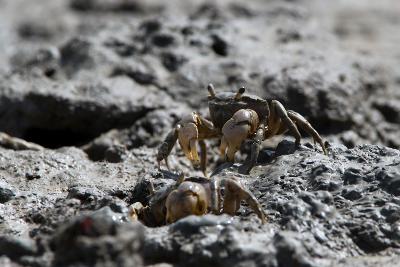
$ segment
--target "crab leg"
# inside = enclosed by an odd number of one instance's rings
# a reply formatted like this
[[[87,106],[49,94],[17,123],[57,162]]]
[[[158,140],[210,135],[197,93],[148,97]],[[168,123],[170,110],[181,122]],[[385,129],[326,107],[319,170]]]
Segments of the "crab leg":
[[[220,184],[221,180],[216,178],[212,178],[210,182],[210,210],[215,214],[219,214],[221,213],[222,205],[222,201],[220,189]]]
[[[202,171],[204,175],[204,176],[208,177],[206,170],[207,158],[207,149],[206,144],[204,140],[199,140],[200,149],[201,151],[200,164],[200,168]]]
[[[182,126],[178,124],[175,128],[170,131],[165,139],[158,149],[157,158],[158,166],[160,169],[160,164],[162,160],[165,160],[167,168],[169,169],[168,158],[168,157],[176,142],[178,138],[178,134],[179,130]]]
[[[261,220],[264,224],[266,221],[266,217],[264,212],[260,204],[253,194],[248,190],[243,187],[239,182],[233,179],[224,179],[225,185],[225,192],[224,201],[223,212],[233,216],[237,211],[240,207],[240,202],[243,200],[248,204]]]
[[[289,110],[287,112],[289,117],[302,129],[308,133],[309,135],[313,137],[314,143],[316,142],[321,146],[324,153],[324,154],[328,154],[325,146],[320,135],[318,133],[312,126],[303,116],[296,112]]]
[[[221,158],[225,160],[226,150],[228,146],[228,144],[226,139],[223,135],[221,139],[220,149],[219,147],[220,153]]]
[[[295,138],[295,143],[298,147],[300,145],[300,141],[301,137],[300,133],[297,128],[295,124],[288,115],[287,111],[286,110],[280,102],[276,100],[272,100],[271,103],[271,119],[273,120],[275,116],[278,116],[282,121],[284,125],[288,128],[290,132]]]
[[[264,128],[265,128],[264,124],[260,124],[255,135],[254,136],[251,140],[251,150],[248,161],[239,168],[240,172],[244,174],[249,174],[250,171],[254,166],[257,162],[257,160],[259,153],[261,144],[263,140],[264,134]]]

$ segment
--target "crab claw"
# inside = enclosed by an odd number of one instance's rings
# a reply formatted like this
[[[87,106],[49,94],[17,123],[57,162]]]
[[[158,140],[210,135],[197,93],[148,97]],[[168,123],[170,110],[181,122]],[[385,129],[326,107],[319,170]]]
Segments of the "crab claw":
[[[223,136],[221,142],[220,148],[220,152],[222,157],[226,156],[226,160],[230,162],[234,162],[234,157],[235,153],[239,150],[241,145],[244,140],[248,138],[256,132],[259,123],[259,119],[257,114],[254,110],[248,109],[241,109],[235,113],[230,120],[225,123],[222,129]]]
[[[166,223],[172,223],[184,217],[191,215],[201,215],[206,214],[208,206],[207,198],[207,194],[205,188],[197,183],[189,182],[182,182],[176,190],[172,191],[168,196],[165,204],[167,212],[166,215]]]
[[[136,202],[130,206],[128,212],[128,217],[133,221],[138,221],[139,219],[139,214],[143,211],[144,207],[141,202]]]
[[[196,141],[197,141],[199,136],[199,132],[197,126],[198,122],[198,118],[196,113],[192,112],[190,115],[182,119],[180,123],[181,127],[178,132],[178,139],[183,151],[185,155],[192,163],[194,167],[200,167],[200,159],[197,150],[197,145]]]

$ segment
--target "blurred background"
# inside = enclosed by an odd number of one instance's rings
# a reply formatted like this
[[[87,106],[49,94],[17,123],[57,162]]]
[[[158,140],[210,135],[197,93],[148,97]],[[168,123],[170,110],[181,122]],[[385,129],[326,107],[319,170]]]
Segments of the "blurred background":
[[[306,0],[276,1],[271,0],[233,1],[88,0],[0,0],[0,131],[52,148],[64,146],[83,146],[93,159],[101,159],[105,148],[111,143],[119,142],[131,148],[157,146],[181,115],[196,110],[207,116],[206,85],[212,82],[217,90],[234,90],[243,85],[250,92],[265,98],[278,99],[288,108],[303,114],[328,141],[342,143],[349,147],[364,143],[379,144],[395,148],[400,148],[400,4],[397,0],[369,1],[365,0],[341,1]]]

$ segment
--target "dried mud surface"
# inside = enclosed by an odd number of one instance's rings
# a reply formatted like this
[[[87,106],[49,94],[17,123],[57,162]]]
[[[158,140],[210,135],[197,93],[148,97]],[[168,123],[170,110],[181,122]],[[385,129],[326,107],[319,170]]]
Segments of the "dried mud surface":
[[[0,0],[0,131],[43,146],[40,150],[15,150],[0,147],[0,266],[290,266],[397,266],[400,259],[400,72],[400,3],[396,1],[286,1],[213,1],[53,0]],[[301,147],[296,150],[290,136],[264,141],[258,164],[249,175],[240,175],[237,170],[249,149],[245,145],[236,165],[216,172],[219,177],[238,177],[257,197],[268,215],[268,224],[261,225],[257,217],[244,205],[234,217],[209,215],[201,217],[188,217],[168,226],[153,228],[130,222],[126,215],[129,205],[137,201],[148,202],[145,184],[152,180],[157,190],[177,180],[176,173],[158,170],[155,160],[156,148],[180,117],[194,109],[207,116],[206,87],[211,82],[218,91],[234,90],[243,85],[250,92],[269,99],[278,99],[288,108],[303,114],[330,144],[329,155],[324,155],[305,138]],[[171,156],[171,169],[184,171],[187,176],[201,175],[189,165],[177,145]],[[218,165],[217,141],[209,141],[210,172]]]

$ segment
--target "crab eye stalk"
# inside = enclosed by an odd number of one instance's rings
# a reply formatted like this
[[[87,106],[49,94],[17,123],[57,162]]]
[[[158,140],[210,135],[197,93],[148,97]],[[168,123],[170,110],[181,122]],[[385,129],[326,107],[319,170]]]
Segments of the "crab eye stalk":
[[[209,98],[213,99],[214,97],[215,99],[215,93],[214,86],[210,83],[207,87],[209,94]]]
[[[239,101],[244,93],[245,92],[245,88],[243,87],[239,88],[239,89],[234,98],[235,101]]]

